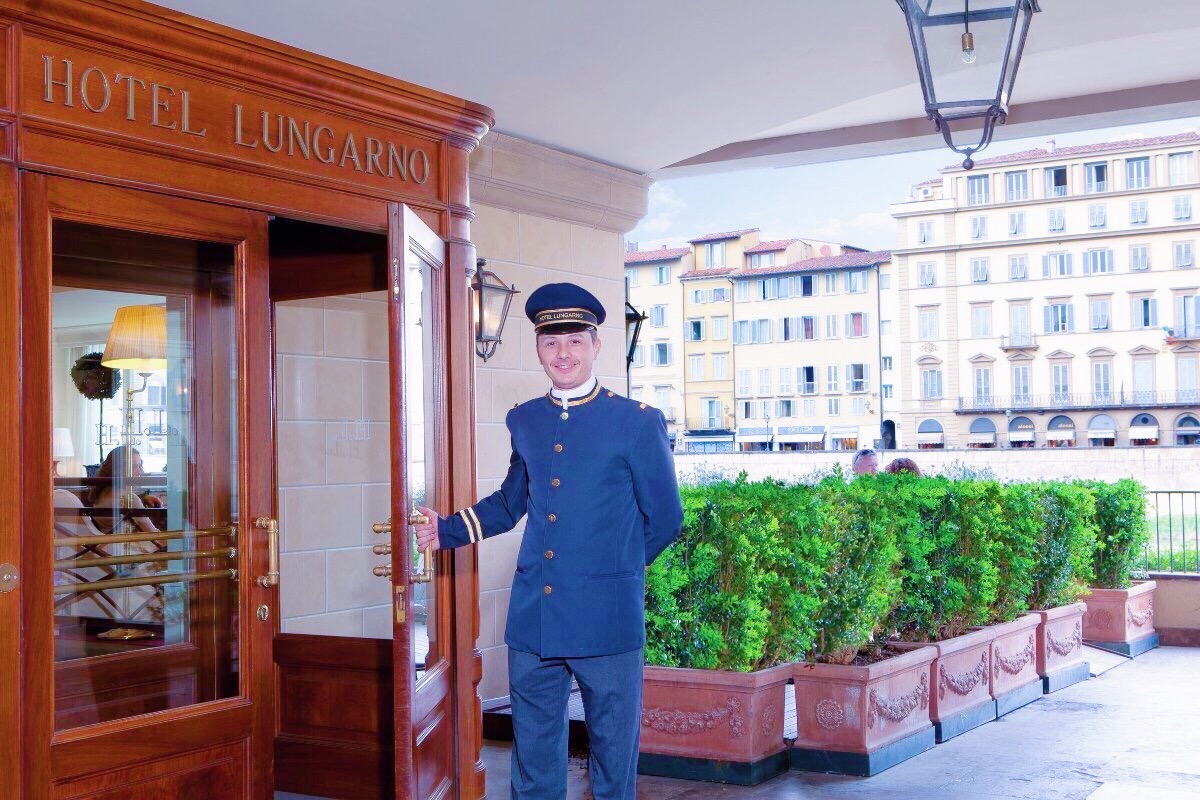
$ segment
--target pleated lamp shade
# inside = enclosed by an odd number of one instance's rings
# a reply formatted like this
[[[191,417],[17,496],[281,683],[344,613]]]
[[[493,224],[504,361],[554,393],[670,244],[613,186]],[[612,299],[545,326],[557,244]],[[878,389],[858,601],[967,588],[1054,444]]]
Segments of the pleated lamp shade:
[[[101,363],[106,367],[144,372],[163,370],[167,368],[166,347],[166,313],[164,307],[151,305],[135,305],[118,308],[107,341]]]

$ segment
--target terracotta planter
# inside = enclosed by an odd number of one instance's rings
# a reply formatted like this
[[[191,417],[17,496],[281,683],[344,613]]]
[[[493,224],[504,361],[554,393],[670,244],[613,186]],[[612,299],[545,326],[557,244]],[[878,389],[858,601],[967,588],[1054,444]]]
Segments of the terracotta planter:
[[[640,773],[747,784],[755,784],[779,774],[789,768],[783,737],[787,681],[791,675],[791,664],[751,673],[743,673],[648,666],[644,671],[644,688],[639,767]]]
[[[1091,589],[1090,594],[1082,598],[1087,608],[1082,624],[1084,641],[1091,645],[1132,657],[1158,646],[1158,634],[1154,631],[1153,605],[1155,581],[1138,582],[1128,589]]]
[[[925,645],[936,649],[937,657],[930,665],[930,717],[934,725],[936,742],[941,743],[974,728],[996,719],[996,703],[991,693],[991,650],[994,639],[994,628],[985,628],[953,638]],[[913,649],[924,645],[901,643],[897,647]]]
[[[1041,619],[1036,632],[1037,671],[1042,678],[1044,693],[1050,693],[1065,687],[1088,679],[1090,672],[1088,663],[1084,660],[1083,641],[1083,619],[1086,608],[1085,603],[1074,603],[1050,609],[1034,611]]]
[[[1010,622],[992,626],[988,629],[993,633],[991,660],[992,696],[996,701],[998,718],[1041,697],[1043,693],[1042,681],[1037,668],[1037,628],[1041,621],[1039,615],[1031,613]]]
[[[805,663],[794,664],[792,675],[795,686],[798,734],[791,751],[791,766],[799,769],[865,776],[875,774],[934,746],[934,733],[929,714],[931,691],[930,665],[938,655],[935,647],[921,647],[870,666],[845,666]]]

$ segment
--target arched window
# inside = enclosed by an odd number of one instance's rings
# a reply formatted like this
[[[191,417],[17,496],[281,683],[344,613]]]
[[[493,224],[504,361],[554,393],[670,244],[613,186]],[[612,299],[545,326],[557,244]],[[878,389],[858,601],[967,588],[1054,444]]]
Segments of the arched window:
[[[1035,446],[1035,426],[1030,418],[1023,416],[1017,416],[1010,420],[1008,426],[1008,436],[1009,446],[1013,448],[1031,448]]]
[[[1050,420],[1047,430],[1047,447],[1075,447],[1075,425],[1072,419],[1065,415],[1058,415]]]
[[[986,448],[994,448],[996,444],[996,427],[994,422],[986,417],[981,417],[974,420],[970,425],[968,441],[968,446],[975,449]]]
[[[919,424],[917,434],[917,443],[919,449],[944,449],[944,430],[942,424],[938,421],[934,419],[926,419]]]
[[[1129,426],[1129,441],[1132,446],[1158,446],[1160,436],[1158,420],[1152,414],[1143,413],[1135,416]]]
[[[1181,417],[1175,422],[1176,440],[1176,444],[1182,446],[1191,446],[1200,445],[1200,420],[1194,415],[1189,414]]]
[[[1089,421],[1087,435],[1090,445],[1094,447],[1108,447],[1115,446],[1116,438],[1116,424],[1112,417],[1106,414],[1097,414]]]

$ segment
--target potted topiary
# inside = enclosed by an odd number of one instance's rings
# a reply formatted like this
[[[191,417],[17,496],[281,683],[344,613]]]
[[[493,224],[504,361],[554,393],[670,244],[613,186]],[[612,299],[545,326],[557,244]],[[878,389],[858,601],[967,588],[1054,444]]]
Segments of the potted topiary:
[[[786,685],[791,675],[790,661],[813,648],[826,582],[827,545],[821,534],[819,496],[809,487],[784,485],[776,481],[748,482],[743,475],[737,480],[681,488],[685,521],[680,537],[646,572],[647,638],[639,769],[642,773],[754,784],[788,769],[783,737]]]
[[[999,566],[1002,560],[1012,570],[1032,549],[1032,526],[1023,524],[1028,517],[1013,514],[1009,506],[1023,497],[1018,491],[991,480],[955,480],[935,477],[911,480],[893,493],[898,507],[916,501],[918,508],[912,534],[901,537],[903,597],[884,625],[890,636],[898,639],[897,648],[916,648],[927,644],[936,648],[937,656],[930,666],[930,714],[937,742],[943,742],[996,718],[996,702],[992,694],[993,646],[996,628],[978,627],[997,620],[1007,621],[1019,616],[1014,609],[998,617],[994,611],[1000,587]],[[1005,580],[1005,599],[1015,590],[1024,593],[1023,582]]]
[[[1097,494],[1108,486],[1098,482],[1048,482],[1041,485],[1039,557],[1034,565],[1030,605],[1040,619],[1035,636],[1037,671],[1042,678],[1042,693],[1049,693],[1089,678],[1091,668],[1084,659],[1082,625],[1086,606],[1077,599],[1085,594],[1092,578],[1094,554],[1097,538],[1096,516]]]
[[[1154,581],[1133,581],[1132,572],[1148,538],[1144,487],[1135,480],[1125,479],[1112,484],[1095,484],[1098,539],[1094,557],[1094,581],[1089,593],[1082,598],[1087,608],[1082,625],[1082,637],[1088,644],[1132,657],[1158,646],[1158,635],[1153,626]]]
[[[793,768],[869,776],[934,746],[934,735],[929,715],[930,692],[929,667],[937,652],[931,646],[902,652],[878,641],[879,626],[900,598],[898,530],[908,518],[892,513],[894,479],[859,477],[847,485],[838,473],[816,487],[822,502],[821,532],[830,549],[827,595],[818,621],[820,634],[811,660],[793,665],[798,734],[790,749]]]

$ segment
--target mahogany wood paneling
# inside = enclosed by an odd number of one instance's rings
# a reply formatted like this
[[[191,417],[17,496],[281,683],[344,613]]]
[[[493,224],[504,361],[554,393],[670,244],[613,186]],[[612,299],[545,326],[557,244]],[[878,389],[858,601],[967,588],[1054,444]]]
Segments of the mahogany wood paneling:
[[[11,160],[27,175],[19,188],[17,170],[0,168],[0,328],[11,347],[0,349],[0,431],[19,447],[19,464],[0,464],[0,554],[22,567],[21,589],[0,599],[0,633],[16,645],[0,655],[0,681],[20,688],[17,702],[2,704],[0,727],[11,743],[0,755],[0,795],[7,800],[45,800],[51,797],[189,797],[203,785],[205,798],[269,798],[276,683],[270,649],[278,615],[278,591],[251,584],[267,563],[262,533],[248,528],[253,516],[272,514],[274,499],[270,338],[266,214],[381,234],[395,228],[387,203],[405,202],[451,244],[451,257],[460,268],[471,265],[466,156],[493,123],[489,109],[135,0],[5,0],[0,11],[0,161]],[[49,299],[49,208],[60,218],[120,227],[135,219],[143,232],[223,241],[238,248],[237,298],[234,325],[216,317],[198,319],[199,341],[221,349],[236,334],[243,355],[237,371],[238,457],[239,508],[207,508],[207,514],[238,516],[242,590],[229,613],[239,631],[240,698],[53,733],[51,548],[23,547],[22,531],[51,530],[50,482],[41,479],[50,460]],[[434,796],[482,797],[479,751],[476,564],[472,547],[438,557],[439,644],[448,682],[426,684],[443,693],[415,734],[430,747],[430,764],[454,749],[450,777],[424,786]],[[437,379],[443,396],[437,503],[444,512],[471,502],[474,487],[473,454],[471,314],[465,272],[439,284]],[[280,259],[279,278],[296,292],[325,293],[330,287],[314,274],[314,253],[297,250]],[[378,251],[345,251],[340,265],[359,280],[379,281]],[[411,743],[411,676],[407,669],[388,710]],[[429,155],[426,180],[422,156],[405,157],[409,180],[401,180],[388,146]],[[202,694],[220,683],[215,671],[201,668],[194,690]],[[388,739],[378,769],[390,768],[395,743]],[[279,762],[298,776],[315,757],[306,760]],[[70,58],[72,103],[66,103],[66,66]],[[87,179],[87,184],[45,178],[49,175]],[[387,792],[407,796],[407,781]],[[214,628],[206,644],[221,645]],[[135,89],[131,116],[126,90]],[[275,148],[281,122],[284,146]],[[221,367],[212,358],[208,378]]]
[[[55,664],[55,729],[62,730],[188,705],[201,700],[197,648],[190,643],[152,648],[128,653],[65,661]]]
[[[151,153],[182,149],[235,167],[239,171],[282,175],[301,174],[305,181],[336,191],[371,192],[419,201],[437,198],[441,180],[441,141],[435,136],[294,102],[277,91],[268,94],[248,90],[243,82],[229,83],[214,75],[201,77],[125,51],[105,51],[73,44],[67,37],[25,31],[19,71],[23,96],[41,101],[26,104],[23,111],[27,124],[39,123],[41,130],[89,129],[93,138],[117,139],[125,147]]]
[[[284,634],[276,635],[274,653],[279,675],[278,734],[275,740],[275,784],[277,789],[354,800],[373,800],[398,796],[394,791],[393,762],[392,645],[388,640]]]
[[[386,237],[376,233],[277,219],[271,223],[270,292],[272,301],[290,300],[386,290],[388,278],[388,257]]]
[[[0,164],[0,339],[9,345],[0,349],[0,437],[12,447],[21,440],[20,348],[16,345],[20,335],[20,280],[18,246],[17,169],[10,164]],[[9,688],[0,707],[0,731],[7,736],[8,746],[0,748],[0,797],[20,799],[24,740],[20,734],[22,709],[26,698],[12,687],[21,687],[21,610],[27,590],[23,568],[22,580],[14,591],[0,595],[0,661],[0,684]],[[21,487],[24,471],[21,458],[0,458],[0,562],[23,566],[22,551]]]
[[[325,191],[296,177],[283,178],[249,173],[232,168],[197,162],[184,153],[160,154],[140,154],[135,158],[124,150],[86,138],[66,138],[41,132],[35,127],[22,129],[21,158],[23,166],[41,171],[117,183],[137,188],[148,188],[206,201],[230,203],[246,208],[267,211],[287,210],[292,216],[347,224],[354,227],[386,231],[386,205],[362,193]]]
[[[244,777],[247,767],[247,753],[244,745],[237,744],[205,749],[119,769],[103,772],[83,778],[64,782],[55,787],[53,797],[57,800],[162,800],[167,797],[176,800],[209,800],[246,797]]]
[[[23,566],[33,576],[24,602],[26,625],[23,695],[46,710],[61,707],[60,720],[97,723],[51,735],[55,714],[25,716],[27,799],[50,797],[53,784],[149,759],[170,760],[190,751],[233,740],[243,749],[250,742],[254,706],[244,699],[159,711],[160,707],[188,699],[207,700],[232,687],[213,669],[218,652],[230,653],[230,619],[243,628],[238,663],[244,675],[253,676],[262,657],[270,670],[269,642],[260,654],[248,647],[249,591],[242,591],[242,609],[217,609],[211,617],[192,617],[193,647],[160,647],[136,653],[54,665],[50,581],[52,548],[43,545],[25,552]],[[258,314],[267,308],[264,233],[249,247],[255,226],[265,233],[265,217],[240,210],[26,173],[23,188],[23,333],[24,425],[21,446],[27,475],[45,475],[31,465],[46,463],[50,420],[50,285],[52,278],[51,219],[59,219],[237,244],[244,265],[248,248],[259,247]],[[195,483],[193,521],[229,523],[232,511],[220,505],[220,496],[229,497],[229,468],[235,462],[228,442],[197,428],[192,434],[202,468]],[[228,350],[235,332],[231,319],[214,320],[206,296],[231,290],[200,275],[192,333],[198,343],[195,365],[205,384],[228,388],[229,365],[212,354]],[[52,531],[52,481],[30,479],[22,489],[25,530]],[[270,786],[247,776],[244,757],[225,768],[239,788],[230,797],[266,796]],[[240,496],[245,506],[255,494],[248,457],[243,459]],[[239,547],[243,576],[251,565],[255,547]],[[255,346],[243,341],[243,361],[237,369],[242,376],[254,362],[245,355]],[[257,697],[248,685],[241,694],[269,708],[269,696]],[[218,414],[199,405],[196,417],[203,423],[214,419]],[[120,710],[155,713],[112,720]],[[269,481],[259,493],[270,498],[273,489]],[[269,750],[269,735],[260,746]]]
[[[446,513],[473,503],[476,493],[475,406],[473,321],[471,279],[476,269],[476,249],[470,241],[470,213],[466,186],[451,185],[449,199],[446,298],[448,311],[443,335],[446,339],[447,405],[450,420],[447,465],[449,477]],[[461,780],[460,796],[474,800],[484,797],[486,778],[482,757],[482,714],[478,686],[482,678],[482,655],[474,646],[480,634],[477,546],[454,549],[447,568],[453,580],[455,653],[454,674],[459,726],[457,771]],[[469,149],[447,147],[448,175],[467,169]]]
[[[393,523],[408,519],[407,434],[408,416],[404,376],[405,362],[405,308],[403,276],[407,267],[408,233],[403,205],[389,204],[388,247],[392,267],[388,297],[389,382],[392,389],[389,399],[390,444],[391,516]],[[410,538],[405,524],[393,524],[391,533],[393,601],[393,663],[407,664],[411,657],[413,606],[411,586],[407,576],[413,563]],[[392,683],[394,715],[394,733],[392,757],[396,790],[411,794],[414,771],[414,744],[412,735],[414,679],[411,669],[394,671]],[[428,465],[437,474],[438,465]],[[419,394],[414,402],[423,402]],[[405,616],[400,618],[397,605]]]

